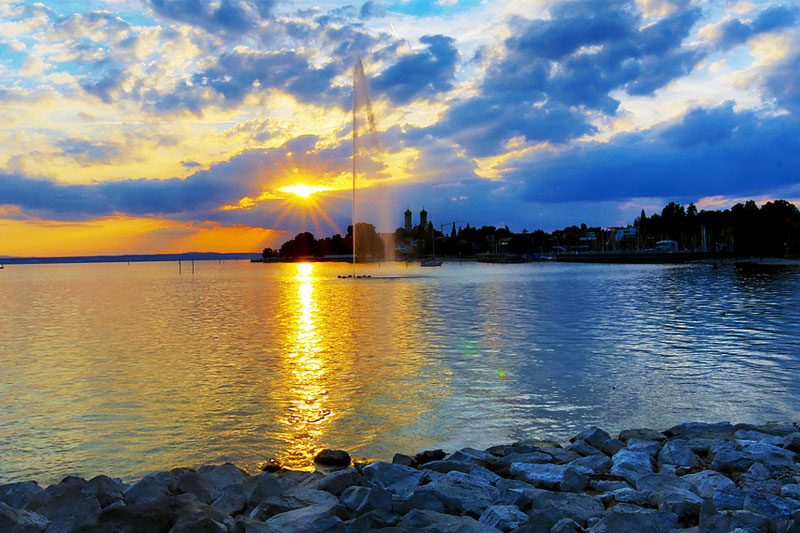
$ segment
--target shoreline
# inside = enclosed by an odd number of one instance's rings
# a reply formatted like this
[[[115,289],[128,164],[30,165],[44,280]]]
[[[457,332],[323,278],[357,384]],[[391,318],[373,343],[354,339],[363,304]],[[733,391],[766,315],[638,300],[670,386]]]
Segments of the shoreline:
[[[88,480],[72,475],[44,489],[33,480],[0,485],[0,531],[105,533],[192,532],[237,533],[376,530],[399,531],[607,532],[642,531],[794,531],[800,529],[800,433],[798,423],[736,424],[690,422],[659,431],[651,429],[628,429],[614,436],[597,427],[588,428],[563,443],[534,439],[477,449],[423,451],[413,456],[397,453],[391,461],[357,462],[344,451],[323,450],[316,458],[317,472],[290,470],[268,462],[266,471],[253,476],[232,464],[202,466],[198,469],[180,468],[149,474],[131,485],[103,474]]]

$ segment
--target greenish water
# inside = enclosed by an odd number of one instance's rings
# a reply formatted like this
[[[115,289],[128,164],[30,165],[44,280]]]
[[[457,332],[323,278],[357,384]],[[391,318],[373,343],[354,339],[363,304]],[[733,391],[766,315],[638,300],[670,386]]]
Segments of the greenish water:
[[[324,447],[347,449],[357,457],[390,459],[394,452],[410,453],[429,448],[482,447],[532,436],[566,438],[593,423],[612,431],[639,426],[662,428],[683,421],[762,421],[796,419],[800,395],[800,272],[753,276],[707,266],[544,264],[506,265],[448,264],[432,270],[398,263],[359,267],[375,278],[366,281],[340,280],[352,268],[345,264],[257,264],[229,262],[197,262],[195,275],[170,263],[9,266],[0,275],[0,482],[31,478],[46,484],[72,473],[88,477],[102,472],[131,480],[155,470],[228,461],[252,469],[273,456],[294,467],[309,467],[312,454]]]

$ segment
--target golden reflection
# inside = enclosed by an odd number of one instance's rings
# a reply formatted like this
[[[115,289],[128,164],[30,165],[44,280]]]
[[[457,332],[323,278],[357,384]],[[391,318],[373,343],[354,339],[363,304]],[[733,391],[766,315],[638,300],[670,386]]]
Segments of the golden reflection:
[[[327,407],[328,394],[325,377],[327,370],[320,355],[322,347],[322,341],[316,318],[318,306],[315,296],[315,288],[314,263],[298,263],[296,277],[295,320],[289,323],[292,329],[285,333],[291,338],[291,348],[287,355],[287,373],[291,381],[289,409],[284,423],[287,427],[288,442],[283,463],[292,468],[310,468],[319,443],[324,434],[327,421],[332,413]]]

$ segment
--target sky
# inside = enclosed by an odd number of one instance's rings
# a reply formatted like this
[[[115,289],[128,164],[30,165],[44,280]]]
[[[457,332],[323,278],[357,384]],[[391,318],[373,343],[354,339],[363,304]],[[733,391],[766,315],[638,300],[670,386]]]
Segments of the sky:
[[[657,212],[670,201],[706,209],[724,208],[744,200],[800,199],[800,5],[793,1],[685,0],[369,0],[365,2],[290,0],[0,0],[0,256],[44,256],[204,251],[249,252],[277,246],[304,230],[320,237],[345,232],[351,220],[352,154],[356,153],[357,217],[387,232],[402,225],[404,209],[426,209],[436,227],[465,224],[507,226],[513,231],[551,230],[573,224],[610,227],[630,224],[641,211]],[[360,57],[365,75],[354,85],[354,67]],[[366,119],[368,98],[374,129]]]

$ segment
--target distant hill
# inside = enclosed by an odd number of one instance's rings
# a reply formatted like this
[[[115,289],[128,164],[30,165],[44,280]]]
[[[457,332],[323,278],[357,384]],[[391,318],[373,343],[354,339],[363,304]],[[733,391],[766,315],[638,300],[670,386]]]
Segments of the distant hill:
[[[241,259],[246,260],[261,257],[260,253],[226,253],[204,252],[189,252],[177,254],[141,254],[119,255],[80,256],[58,257],[16,257],[0,256],[0,263],[7,264],[43,264],[66,263],[90,263],[123,262],[181,261],[194,260],[200,261],[207,260],[236,260]]]

